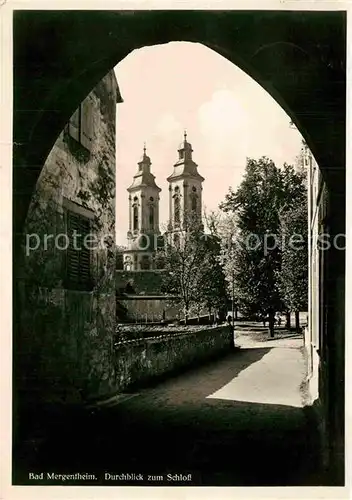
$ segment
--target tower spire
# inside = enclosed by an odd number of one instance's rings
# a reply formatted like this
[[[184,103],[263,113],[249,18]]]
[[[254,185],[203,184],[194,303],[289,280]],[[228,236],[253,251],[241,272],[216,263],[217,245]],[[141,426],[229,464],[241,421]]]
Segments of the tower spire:
[[[186,143],[187,137],[187,132],[185,128],[184,133],[184,140]]]
[[[143,157],[147,156],[146,155],[146,143],[144,140],[143,153]]]

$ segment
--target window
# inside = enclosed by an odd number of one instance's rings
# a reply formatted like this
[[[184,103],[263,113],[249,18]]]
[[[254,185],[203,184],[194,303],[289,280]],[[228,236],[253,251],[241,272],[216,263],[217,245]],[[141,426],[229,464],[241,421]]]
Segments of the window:
[[[87,97],[80,105],[76,110],[71,117],[69,121],[68,128],[68,132],[71,137],[89,151],[91,151],[92,147],[93,137],[93,104],[91,100]]]
[[[90,291],[93,287],[91,264],[91,250],[89,246],[89,240],[85,242],[85,237],[91,233],[91,218],[86,216],[81,212],[85,210],[82,206],[82,210],[71,209],[74,205],[71,201],[70,208],[65,207],[66,231],[67,236],[66,263],[66,280],[65,287],[69,289]]]
[[[133,230],[136,231],[138,230],[139,223],[138,212],[138,206],[135,205],[133,208]]]
[[[193,196],[191,202],[191,207],[192,211],[196,211],[197,209],[197,200],[196,196]]]
[[[131,271],[132,269],[131,257],[129,256],[127,256],[124,263],[124,267],[126,271]]]
[[[178,196],[176,196],[174,200],[174,220],[175,224],[179,224],[180,222],[180,200]]]
[[[149,211],[149,226],[151,229],[154,228],[154,207],[152,206],[150,206]]]
[[[141,261],[141,269],[144,270],[149,270],[150,268],[150,261],[149,256],[145,255],[143,255]]]

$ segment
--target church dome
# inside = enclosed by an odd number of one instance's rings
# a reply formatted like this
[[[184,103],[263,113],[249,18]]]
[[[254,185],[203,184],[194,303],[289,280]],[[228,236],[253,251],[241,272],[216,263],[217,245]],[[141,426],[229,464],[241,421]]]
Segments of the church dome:
[[[142,163],[146,163],[151,164],[151,160],[149,156],[146,153],[146,146],[144,143],[143,153],[138,163],[140,164]]]
[[[179,144],[178,149],[179,150],[185,149],[188,150],[192,150],[192,145],[187,140],[187,134],[185,130],[184,135],[184,140]]]
[[[144,154],[140,157],[139,163],[140,162],[151,162],[150,157],[148,155]]]

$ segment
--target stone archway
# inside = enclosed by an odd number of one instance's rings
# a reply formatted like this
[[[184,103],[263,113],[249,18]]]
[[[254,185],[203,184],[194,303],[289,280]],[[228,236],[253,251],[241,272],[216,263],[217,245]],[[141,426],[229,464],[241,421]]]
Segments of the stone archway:
[[[341,182],[344,178],[345,76],[345,12],[194,11],[15,11],[14,16],[14,167],[15,225],[21,226],[38,174],[58,134],[75,108],[102,77],[132,50],[144,46],[180,40],[203,43],[237,65],[269,92],[293,120],[304,137],[331,185],[343,195]]]
[[[332,235],[345,232],[345,158],[346,12],[195,11],[15,11],[14,18],[14,234],[20,236],[34,187],[42,167],[59,133],[77,106],[104,75],[130,52],[140,47],[180,40],[204,44],[235,64],[260,84],[286,111],[302,134],[321,168],[329,194],[328,222]],[[326,391],[332,403],[326,410],[331,428],[332,453],[341,457],[344,442],[339,429],[343,424],[344,336],[344,279],[345,265],[343,255],[332,249],[327,258],[327,270],[323,286],[329,288],[323,330],[327,340],[325,358]],[[19,242],[15,237],[15,253]]]

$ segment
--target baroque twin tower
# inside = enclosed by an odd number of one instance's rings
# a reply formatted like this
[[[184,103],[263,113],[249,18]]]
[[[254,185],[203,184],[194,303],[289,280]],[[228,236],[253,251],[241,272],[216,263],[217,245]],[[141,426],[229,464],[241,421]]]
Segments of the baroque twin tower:
[[[127,235],[128,246],[123,256],[125,270],[147,270],[156,268],[154,256],[158,245],[162,242],[159,220],[159,205],[161,188],[157,186],[154,176],[151,171],[151,161],[144,146],[143,156],[138,163],[138,170],[131,185],[127,190],[129,194],[129,227]],[[174,166],[173,172],[167,179],[169,186],[169,215],[166,235],[169,241],[175,243],[180,237],[180,233],[186,230],[185,224],[190,220],[202,224],[202,185],[204,178],[198,173],[197,165],[192,158],[193,147],[187,140],[187,135],[185,131],[183,140],[178,149],[178,159]]]

